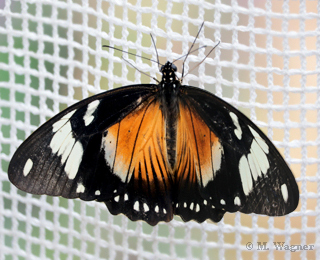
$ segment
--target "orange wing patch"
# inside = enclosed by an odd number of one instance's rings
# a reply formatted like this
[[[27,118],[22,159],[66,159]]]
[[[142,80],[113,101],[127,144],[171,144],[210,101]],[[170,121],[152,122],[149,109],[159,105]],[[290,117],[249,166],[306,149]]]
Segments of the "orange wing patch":
[[[190,110],[187,105],[180,103],[180,115],[178,120],[177,131],[177,164],[175,172],[177,173],[177,179],[180,180],[188,178],[188,181],[196,181],[204,187],[209,181],[214,179],[215,173],[220,169],[222,156],[223,152],[223,148],[219,141],[218,137],[212,132],[198,114]]]
[[[124,183],[128,183],[133,176],[135,180],[142,180],[142,185],[146,188],[152,188],[149,190],[154,190],[153,187],[157,180],[158,189],[163,190],[167,187],[171,186],[171,177],[169,172],[166,143],[165,138],[166,134],[165,121],[159,103],[155,99],[147,102],[129,114],[118,123],[109,128],[106,136],[103,141],[103,147],[105,151],[105,158],[111,168],[113,173],[119,177]]]

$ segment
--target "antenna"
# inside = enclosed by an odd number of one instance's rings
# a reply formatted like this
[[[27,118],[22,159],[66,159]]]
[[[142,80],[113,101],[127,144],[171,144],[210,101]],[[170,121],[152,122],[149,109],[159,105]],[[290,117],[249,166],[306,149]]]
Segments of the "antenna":
[[[157,58],[158,68],[160,72],[160,66],[158,66],[163,64],[160,64],[159,59],[159,58],[156,46],[154,39],[151,33],[150,32],[150,36],[155,49]]]
[[[187,53],[187,54],[184,55],[172,61],[172,63],[176,62],[176,61],[181,59],[184,58],[181,77],[180,81],[182,82],[183,78],[186,76],[196,68],[201,65],[204,61],[220,43],[220,41],[218,42],[200,62],[187,73],[184,76],[184,73],[185,63],[189,55],[203,48],[207,48],[207,45],[202,46],[194,50],[192,50],[195,44],[196,40],[197,40],[202,29],[204,25],[204,21],[201,25],[199,30],[194,40]],[[134,53],[125,51],[118,48],[107,45],[103,45],[102,47],[106,47],[109,48],[131,55],[142,58],[142,59],[157,63],[158,67],[160,72],[160,66],[164,65],[160,63],[159,58],[159,57],[156,45],[153,35],[150,33],[151,40],[156,52],[157,60],[150,59]],[[122,56],[122,59],[128,63],[131,66],[141,73],[149,77],[159,83],[159,81],[154,77],[153,77],[146,73],[140,70],[130,62],[127,60]]]
[[[163,65],[159,62],[158,52],[157,54],[157,48],[156,51],[157,57],[157,61],[156,61],[152,59],[147,58],[140,55],[125,51],[118,48],[107,45],[103,45],[102,47],[105,47],[113,49],[119,51],[123,53],[127,53],[127,54],[142,58],[143,59],[153,62],[157,63],[159,68],[159,65]],[[159,83],[161,83],[154,77],[153,77],[146,73],[142,71],[132,64],[132,63],[127,60],[122,56],[120,57],[125,61],[131,66],[141,73],[149,77]],[[155,46],[153,38],[151,34],[150,33],[154,46]]]
[[[160,61],[156,61],[152,59],[150,59],[146,57],[144,57],[140,55],[125,51],[118,48],[107,45],[103,45],[102,47],[105,47],[113,49],[121,52],[126,53],[130,55],[131,55],[142,58],[143,59],[153,62],[157,63],[158,64],[163,65],[158,62]]]
[[[203,46],[202,46],[192,51],[187,54],[185,54],[181,56],[173,61],[171,62],[173,63],[183,58],[189,54],[193,53],[203,48],[205,48],[209,46],[205,45]]]
[[[181,79],[183,79],[184,75],[184,67],[185,67],[184,65],[187,58],[191,52],[192,49],[199,35],[199,34],[203,27],[204,23],[204,21],[201,25],[199,30],[192,44],[189,49],[188,53],[187,53],[185,58],[183,62],[183,66],[182,70]]]
[[[181,77],[181,81],[182,83],[183,77],[184,77],[186,76],[196,68],[201,65],[204,61],[212,52],[220,43],[220,40],[209,52],[201,61],[202,62],[200,62],[194,67],[190,70],[189,70],[187,74]]]

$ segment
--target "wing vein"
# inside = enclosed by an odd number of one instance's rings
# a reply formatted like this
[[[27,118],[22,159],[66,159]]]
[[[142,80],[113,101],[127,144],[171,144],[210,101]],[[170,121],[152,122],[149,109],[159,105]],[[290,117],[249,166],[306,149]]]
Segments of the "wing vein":
[[[133,157],[136,146],[137,141],[142,124],[148,109],[149,109],[150,105],[155,101],[153,99],[147,106],[144,112],[141,120],[139,126],[137,133],[135,137],[135,139],[132,154],[131,152],[131,157],[128,169],[126,178],[126,182],[128,182],[128,177],[130,173],[131,165],[132,165]]]
[[[192,125],[193,133],[195,139],[196,153],[198,161],[199,174],[199,178],[202,185],[203,185],[202,178],[201,168],[200,163],[201,163],[200,160],[198,144],[197,140],[196,135],[195,129],[194,122],[191,110],[188,104],[185,104],[189,107],[188,108],[190,115]]]
[[[121,120],[118,124],[120,125],[118,127],[117,138],[115,152],[115,157],[114,155],[113,163],[111,171],[113,172],[114,171],[114,167],[117,155],[118,145],[119,136],[121,124]]]

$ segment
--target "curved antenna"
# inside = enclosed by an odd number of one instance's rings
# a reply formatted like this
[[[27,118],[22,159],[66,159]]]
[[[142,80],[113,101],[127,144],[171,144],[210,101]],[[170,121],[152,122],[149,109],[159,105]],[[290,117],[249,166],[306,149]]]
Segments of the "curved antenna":
[[[203,48],[209,47],[206,45],[204,45],[192,51],[187,54],[183,55],[176,59],[171,62],[172,63],[173,63],[183,58],[188,55],[193,53]]]
[[[157,58],[157,62],[159,71],[160,71],[160,65],[162,65],[159,60],[159,58],[156,46],[154,39],[151,33],[150,32],[150,36],[155,49]]]
[[[201,25],[199,30],[191,46],[190,47],[188,52],[183,62],[183,66],[182,70],[181,79],[183,79],[184,75],[184,67],[185,67],[184,65],[187,58],[189,54],[190,54],[193,47],[199,35],[199,34],[203,27],[204,23],[204,21]]]
[[[184,79],[182,78],[186,76],[196,68],[201,65],[204,61],[212,52],[220,43],[220,41],[218,41],[218,42],[209,52],[201,61],[201,62],[197,64],[197,65],[190,70],[189,70],[187,74],[182,77],[181,76],[181,81]]]
[[[155,61],[155,60],[144,57],[140,55],[125,51],[118,48],[107,45],[103,45],[102,47],[106,47],[109,48],[125,53],[138,57],[139,57],[146,60],[157,63],[158,64],[163,65],[158,62],[160,61]]]
[[[157,63],[159,69],[159,65],[162,65],[159,61],[158,53],[156,48],[155,48],[157,56],[157,61],[156,61],[152,59],[147,58],[140,55],[125,51],[118,48],[107,45],[103,45],[102,47],[105,47],[113,49],[119,51],[123,53],[127,53],[127,54],[142,58],[143,59],[153,62]],[[122,59],[127,62],[130,66],[134,68],[141,73],[145,75],[159,83],[161,83],[154,77],[153,77],[146,73],[142,71],[135,66],[130,62],[127,60],[122,56],[121,57]],[[152,41],[155,47],[155,45],[154,40],[151,34],[150,33]]]
[[[127,60],[122,56],[121,58],[125,61],[131,66],[138,71],[143,74],[154,80],[158,83],[161,83],[154,77],[153,77],[150,75],[142,71],[135,66],[130,62]]]

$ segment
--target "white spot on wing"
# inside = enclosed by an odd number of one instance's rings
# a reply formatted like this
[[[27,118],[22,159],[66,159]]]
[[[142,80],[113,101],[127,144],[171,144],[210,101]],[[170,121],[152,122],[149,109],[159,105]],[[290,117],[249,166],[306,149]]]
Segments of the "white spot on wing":
[[[133,208],[137,211],[139,211],[139,203],[137,200],[134,204],[134,207]]]
[[[241,202],[239,197],[237,195],[234,199],[234,204],[240,206],[241,206]]]
[[[245,155],[243,155],[240,160],[239,163],[239,169],[242,185],[245,195],[248,195],[252,188],[253,183],[252,182],[252,177],[251,175],[249,166],[248,161]]]
[[[255,181],[264,174],[267,174],[268,170],[270,166],[267,154],[268,154],[269,150],[268,146],[265,142],[259,135],[256,131],[249,126],[249,128],[254,138],[251,143],[250,152],[247,156],[245,155],[242,156],[239,162],[239,168],[243,189],[247,196],[252,189],[252,177]]]
[[[141,96],[137,99],[136,104],[139,105],[140,105],[142,101],[142,97]]]
[[[78,183],[78,185],[76,191],[78,193],[84,193],[85,189],[84,185],[82,183]]]
[[[242,131],[238,121],[238,117],[232,112],[229,113],[232,120],[236,128],[237,129],[234,129],[235,134],[240,141],[242,137]]]
[[[62,148],[65,149],[65,145],[63,146],[63,144],[65,140],[70,138],[68,136],[72,131],[71,125],[69,121],[68,123],[66,123],[54,134],[52,140],[51,138],[50,146],[52,150],[53,153],[57,153],[62,146],[64,147]],[[70,137],[73,138],[72,136]]]
[[[66,137],[64,141],[60,147],[58,151],[58,155],[61,156],[61,163],[64,164],[70,154],[75,143],[75,140],[72,135],[72,132],[70,132]]]
[[[149,210],[149,206],[145,203],[143,204],[144,212],[148,212]]]
[[[260,171],[264,174],[266,174],[268,169],[269,169],[269,162],[267,157],[263,150],[261,148],[255,140],[253,140],[251,146],[250,150],[251,154],[255,157],[259,165],[260,169]]]
[[[210,168],[210,173],[202,175],[202,182],[204,187],[211,181],[214,179],[215,174],[219,171],[221,167],[221,163],[223,151],[223,146],[219,143],[221,142],[214,142],[211,149],[212,163],[213,173],[211,173],[211,169]]]
[[[66,164],[64,169],[69,179],[74,179],[78,171],[80,164],[82,160],[83,152],[83,148],[80,142],[78,140],[73,147],[71,152],[69,156]]]
[[[196,207],[195,211],[198,212],[200,211],[200,207],[198,203],[196,206]]]
[[[54,133],[58,131],[61,127],[65,125],[76,111],[77,110],[74,110],[70,112],[65,115],[58,121],[53,124],[53,131]]]
[[[102,147],[105,153],[105,159],[108,165],[112,168],[114,164],[115,155],[116,151],[117,137],[115,136],[110,132],[108,132],[106,136],[102,138]],[[126,178],[126,175],[124,174],[120,174],[116,175],[120,178],[121,178],[122,182],[125,182]],[[117,172],[121,172],[122,169],[114,169],[114,172],[117,173]]]
[[[115,197],[114,200],[114,201],[118,202],[120,197],[119,195]]]
[[[127,201],[129,199],[127,194],[124,195],[124,200]]]
[[[72,128],[71,124],[69,120],[76,110],[70,112],[63,117],[53,125],[53,130],[54,134],[49,145],[52,150],[52,153],[56,154],[61,157],[61,164],[66,164],[64,169],[69,179],[74,179],[78,171],[80,164],[82,160],[83,153],[83,149],[82,145],[78,140],[77,143],[73,135]]]
[[[96,196],[102,195],[101,194],[100,190],[96,190],[95,193]]]
[[[252,176],[255,181],[257,180],[258,176],[261,176],[261,173],[258,163],[255,158],[252,154],[248,154],[248,161]]]
[[[226,205],[226,204],[225,200],[221,199],[220,202],[221,205]]]
[[[26,162],[23,170],[23,174],[25,177],[29,174],[31,170],[33,165],[33,161],[29,158]]]
[[[215,142],[212,148],[213,165],[213,169],[215,173],[220,170],[221,166],[221,163],[223,151],[223,146],[221,146],[220,142]]]
[[[96,100],[88,104],[87,110],[83,118],[84,121],[86,126],[88,126],[94,119],[93,113],[94,113],[98,106],[100,102],[99,100]]]
[[[156,213],[159,213],[159,209],[158,205],[156,205],[155,210]]]
[[[264,139],[262,138],[261,137],[253,128],[249,126],[249,128],[252,134],[259,145],[266,154],[270,153],[269,152],[269,148]]]
[[[281,190],[284,201],[287,202],[288,198],[288,192],[287,185],[286,184],[282,184],[281,186]]]
[[[167,212],[165,208],[163,208],[163,209],[164,214],[168,213]]]

